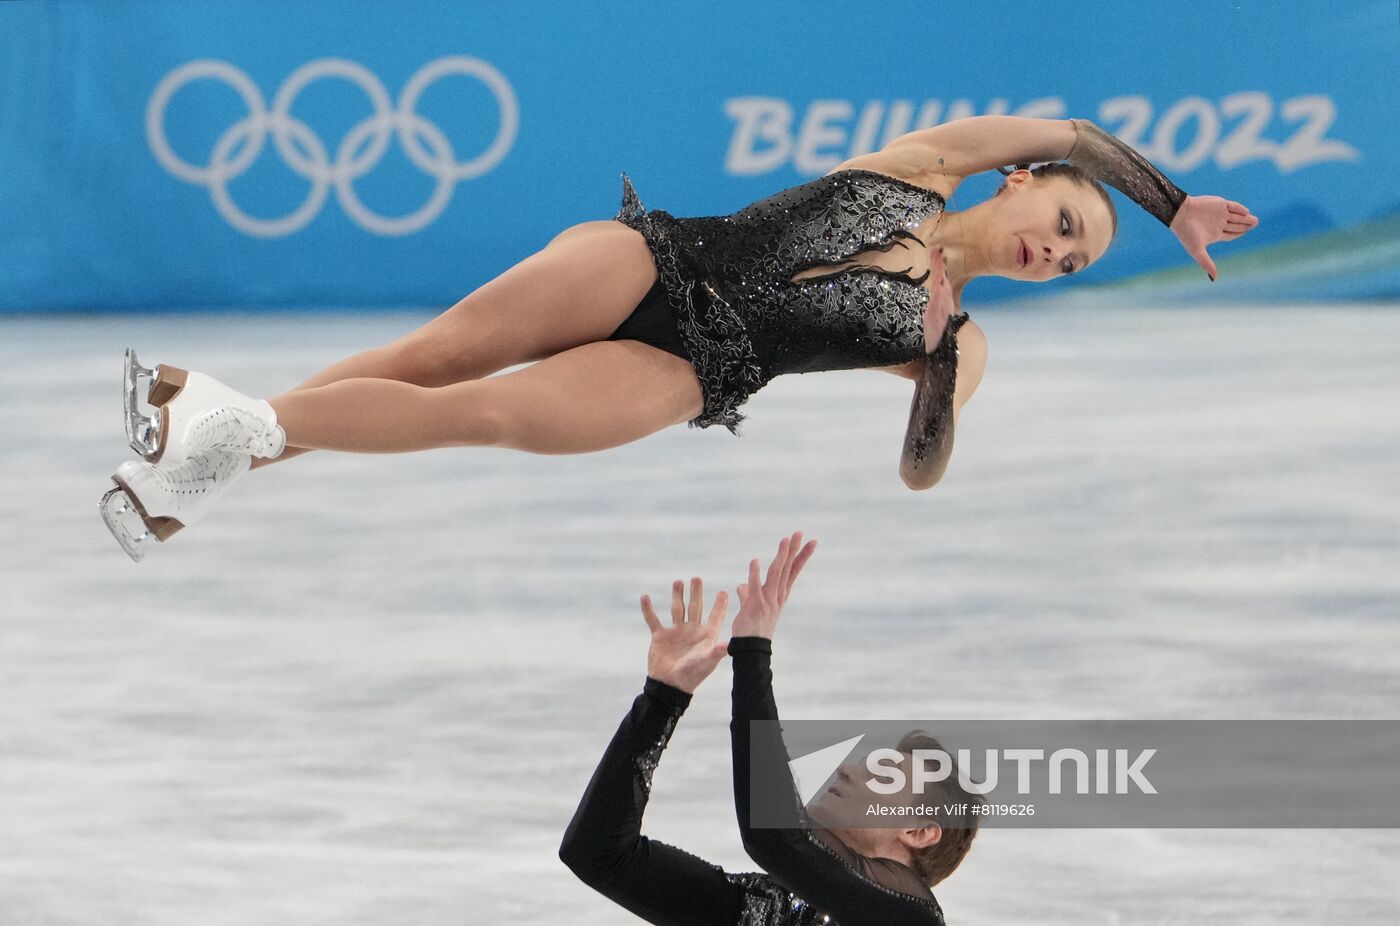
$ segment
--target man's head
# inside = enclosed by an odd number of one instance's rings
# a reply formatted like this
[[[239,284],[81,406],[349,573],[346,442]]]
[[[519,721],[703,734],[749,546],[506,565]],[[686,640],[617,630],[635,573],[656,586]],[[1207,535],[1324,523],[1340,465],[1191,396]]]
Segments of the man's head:
[[[972,805],[986,802],[983,797],[962,787],[957,767],[948,756],[950,773],[943,780],[924,783],[917,794],[912,770],[914,750],[934,750],[946,753],[938,741],[922,731],[914,731],[903,737],[896,748],[902,758],[895,765],[903,772],[904,788],[893,794],[881,794],[870,787],[880,781],[867,767],[865,754],[837,769],[836,781],[807,806],[810,816],[857,852],[870,858],[890,858],[911,866],[925,883],[934,886],[954,871],[969,851],[977,830],[978,816],[972,812]],[[851,826],[852,821],[872,819],[868,812],[870,807],[883,807],[893,811],[887,819],[901,821],[901,825],[880,827]],[[941,809],[936,816],[912,815],[899,811],[922,806]]]

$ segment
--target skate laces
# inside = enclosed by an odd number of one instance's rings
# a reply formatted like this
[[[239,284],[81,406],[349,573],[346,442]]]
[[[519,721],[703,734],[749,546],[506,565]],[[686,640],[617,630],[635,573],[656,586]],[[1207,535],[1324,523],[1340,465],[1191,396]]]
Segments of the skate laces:
[[[199,496],[216,492],[238,475],[239,460],[231,454],[216,451],[212,453],[196,453],[184,462],[171,468],[148,464],[152,476],[160,485],[162,491],[172,496]]]
[[[262,457],[274,457],[280,454],[285,444],[284,432],[275,424],[275,416],[270,409],[265,413],[236,406],[221,406],[202,415],[192,423],[188,432],[190,445],[204,449],[241,453]]]

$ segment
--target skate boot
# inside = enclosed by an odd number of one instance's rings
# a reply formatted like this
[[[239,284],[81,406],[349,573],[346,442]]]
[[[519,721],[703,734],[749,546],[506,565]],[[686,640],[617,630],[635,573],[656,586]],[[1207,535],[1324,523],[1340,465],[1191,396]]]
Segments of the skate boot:
[[[180,529],[197,521],[230,484],[250,469],[252,459],[245,454],[213,450],[192,452],[186,461],[177,466],[157,465],[139,461],[124,462],[112,478],[116,486],[102,497],[99,507],[104,522],[127,554],[135,561],[141,561],[152,539],[163,542]]]
[[[205,375],[159,364],[154,370],[142,367],[133,349],[127,349],[124,379],[125,427],[131,447],[148,461],[175,465],[183,463],[193,451],[208,450],[235,452],[263,458],[276,458],[285,447],[285,435],[271,406],[265,401],[252,399]],[[143,390],[151,412],[142,411],[141,395]]]

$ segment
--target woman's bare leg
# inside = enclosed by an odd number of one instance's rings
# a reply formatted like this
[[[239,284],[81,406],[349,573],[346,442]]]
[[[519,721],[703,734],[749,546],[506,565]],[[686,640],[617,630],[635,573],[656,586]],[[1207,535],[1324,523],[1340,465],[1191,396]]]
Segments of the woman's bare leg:
[[[546,247],[460,300],[457,304],[418,329],[385,346],[361,352],[324,369],[294,389],[294,393],[349,379],[385,379],[422,386],[440,386],[488,376],[509,366],[529,362],[608,337],[622,323],[656,280],[654,261],[639,232],[611,220],[577,225],[560,234]],[[277,460],[255,460],[255,467],[291,458],[309,450],[291,443]]]
[[[626,318],[656,280],[655,264],[641,234],[615,221],[599,221],[575,226],[555,237],[550,244],[471,293],[425,325],[387,345],[352,356],[320,372],[296,388],[303,389],[355,377],[389,378],[431,387],[484,377],[507,367],[536,360],[582,344],[607,338]]]
[[[637,341],[601,341],[566,350],[514,373],[430,388],[386,379],[350,379],[286,394],[271,401],[290,443],[315,449],[378,453],[404,452],[452,446],[496,446],[549,454],[593,452],[627,443],[698,415],[702,407],[701,389],[689,361]]]

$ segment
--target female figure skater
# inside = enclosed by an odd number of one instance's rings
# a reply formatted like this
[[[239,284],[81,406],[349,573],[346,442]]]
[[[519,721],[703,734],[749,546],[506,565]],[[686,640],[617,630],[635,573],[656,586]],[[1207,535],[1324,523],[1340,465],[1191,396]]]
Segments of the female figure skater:
[[[900,828],[827,829],[811,824],[842,805],[866,807],[873,802],[890,806],[937,799],[878,795],[865,790],[858,774],[843,766],[837,782],[811,803],[808,818],[792,785],[771,687],[771,642],[783,605],[815,545],[796,534],[783,540],[762,584],[758,559],[750,563],[748,582],[737,589],[741,604],[727,649],[734,662],[732,733],[734,802],[745,850],[768,874],[732,874],[674,847],[639,835],[655,767],[696,687],[712,672],[727,650],[718,640],[727,606],[727,595],[720,591],[708,619],[703,620],[703,585],[693,578],[688,608],[680,580],[673,584],[671,627],[663,626],[645,596],[641,608],[651,632],[647,682],[603,755],[563,839],[559,856],[585,883],[647,921],[668,926],[791,926],[826,923],[924,924],[942,926],[942,912],[929,888],[957,868],[975,837],[977,816],[967,813],[955,828],[920,819]],[[751,825],[750,775],[763,782],[760,793],[789,794],[801,826],[795,829],[762,828]],[[983,800],[956,785],[956,775],[942,784],[946,805]],[[931,737],[913,735],[900,744],[900,751],[938,747]],[[750,728],[768,741],[754,744]]]
[[[583,453],[625,444],[682,421],[737,430],[745,400],[777,374],[856,368],[878,368],[915,381],[900,464],[901,478],[913,490],[933,486],[948,464],[957,413],[976,387],[985,363],[985,337],[957,307],[966,282],[984,274],[1040,283],[1083,270],[1106,252],[1117,225],[1112,203],[1095,178],[1120,190],[1167,225],[1214,280],[1207,244],[1237,238],[1258,223],[1243,205],[1214,196],[1189,197],[1136,152],[1089,122],[983,115],[903,135],[879,152],[852,158],[824,176],[720,218],[681,219],[644,208],[624,178],[623,209],[616,219],[577,225],[428,324],[389,345],[347,358],[270,402],[251,399],[207,377],[166,366],[147,371],[127,352],[127,436],[144,459],[122,465],[101,505],[104,518],[127,552],[138,560],[148,539],[162,540],[204,514],[215,498],[256,461],[262,463],[312,449],[388,453],[452,446],[499,446],[539,453]],[[965,177],[1004,163],[1068,162],[1012,172],[996,196],[960,213],[945,212],[945,204]],[[489,375],[522,362],[532,365],[504,376]]]

